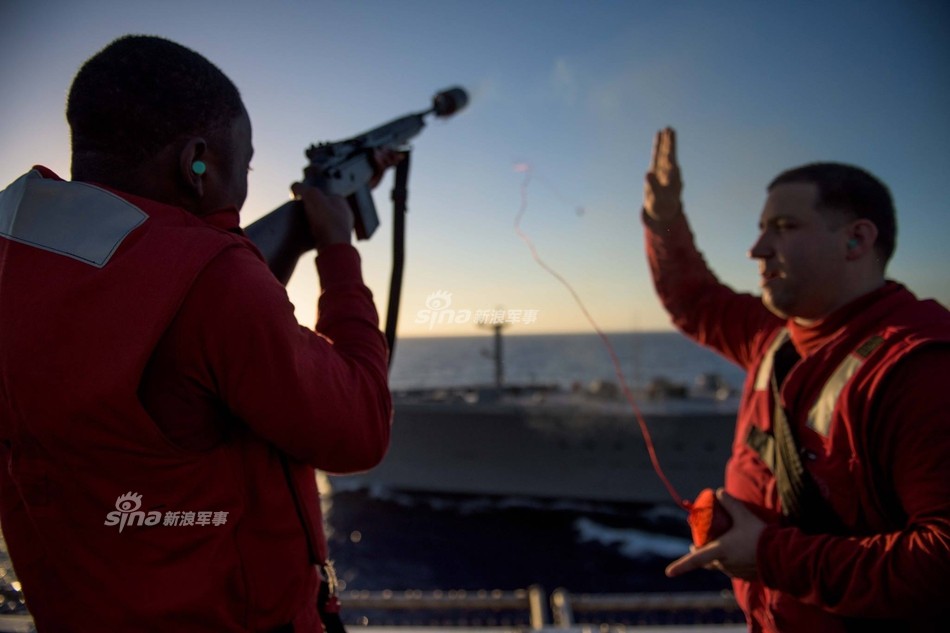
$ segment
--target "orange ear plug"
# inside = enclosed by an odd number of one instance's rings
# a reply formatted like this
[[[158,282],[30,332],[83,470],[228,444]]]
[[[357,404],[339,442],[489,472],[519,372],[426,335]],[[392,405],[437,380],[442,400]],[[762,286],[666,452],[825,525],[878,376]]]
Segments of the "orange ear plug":
[[[700,492],[693,503],[689,507],[689,514],[687,520],[691,530],[693,541],[696,547],[700,547],[717,538],[727,531],[732,527],[732,520],[728,513],[718,500],[713,489],[707,488]]]

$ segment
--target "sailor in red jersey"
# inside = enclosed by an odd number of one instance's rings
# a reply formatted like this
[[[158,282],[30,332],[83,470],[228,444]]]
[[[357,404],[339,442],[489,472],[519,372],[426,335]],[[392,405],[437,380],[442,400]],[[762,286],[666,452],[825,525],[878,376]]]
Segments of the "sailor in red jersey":
[[[944,630],[948,618],[947,591],[950,581],[950,392],[945,385],[950,366],[950,313],[936,302],[918,300],[906,287],[885,278],[885,266],[895,247],[896,223],[890,193],[875,177],[855,167],[821,162],[785,172],[772,182],[760,221],[760,235],[749,254],[761,267],[762,298],[735,292],[718,281],[697,250],[682,207],[674,131],[666,128],[657,134],[651,167],[646,177],[643,218],[648,256],[657,292],[679,330],[748,370],[732,453],[718,498],[733,519],[731,529],[667,567],[671,577],[702,567],[718,569],[732,577],[736,595],[752,631],[862,631],[883,626],[891,630]]]
[[[293,188],[305,205],[318,252],[316,264],[322,288],[316,332],[298,325],[285,291],[238,226],[252,151],[250,122],[236,88],[220,70],[194,51],[160,38],[135,36],[118,39],[84,64],[71,86],[67,114],[72,133],[72,183],[38,166],[0,193],[0,519],[12,560],[38,631],[322,631],[318,609],[319,567],[327,557],[314,469],[343,473],[373,468],[387,450],[392,413],[387,381],[387,349],[370,291],[362,282],[359,255],[350,244],[353,217],[345,201],[298,184]]]

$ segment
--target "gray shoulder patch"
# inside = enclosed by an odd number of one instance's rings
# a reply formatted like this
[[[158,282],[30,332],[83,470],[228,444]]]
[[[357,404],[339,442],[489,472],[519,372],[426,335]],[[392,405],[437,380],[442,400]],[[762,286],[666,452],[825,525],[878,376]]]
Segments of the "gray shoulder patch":
[[[21,177],[0,193],[0,235],[24,244],[70,257],[99,268],[104,267],[124,239],[147,219],[147,215],[139,208],[111,193],[95,186],[79,182],[65,182],[43,178],[35,169]]]

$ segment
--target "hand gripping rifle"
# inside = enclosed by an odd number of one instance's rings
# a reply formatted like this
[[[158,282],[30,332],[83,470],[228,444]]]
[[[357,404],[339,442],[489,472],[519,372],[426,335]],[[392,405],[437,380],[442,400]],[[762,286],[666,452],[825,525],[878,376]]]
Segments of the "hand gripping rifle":
[[[356,235],[359,240],[369,239],[380,224],[370,189],[371,180],[379,173],[373,157],[375,149],[388,149],[404,151],[406,143],[424,128],[426,116],[431,114],[444,119],[465,107],[469,97],[463,88],[453,87],[435,95],[430,109],[402,117],[347,140],[310,146],[305,152],[309,162],[304,171],[304,183],[320,188],[325,194],[345,196],[354,214]],[[245,228],[245,232],[263,253],[270,269],[283,285],[288,282],[300,257],[315,247],[302,202],[290,201]],[[405,151],[405,157],[397,166],[392,198],[394,202],[393,264],[386,332],[390,347],[390,363],[393,355],[404,252],[404,218],[406,207],[409,164],[409,152]]]

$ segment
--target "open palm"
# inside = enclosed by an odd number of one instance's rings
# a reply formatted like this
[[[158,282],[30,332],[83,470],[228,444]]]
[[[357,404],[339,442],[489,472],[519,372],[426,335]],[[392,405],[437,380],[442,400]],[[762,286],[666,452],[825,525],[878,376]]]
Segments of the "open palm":
[[[676,132],[670,127],[658,131],[654,139],[650,168],[646,175],[644,190],[644,210],[652,219],[660,221],[669,221],[681,212],[681,193],[683,187],[679,168],[676,157]]]

